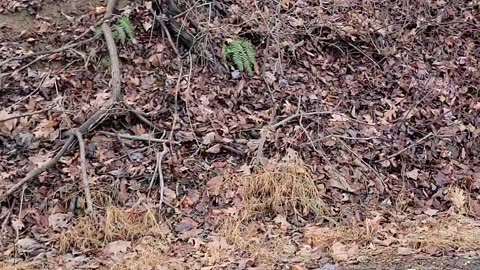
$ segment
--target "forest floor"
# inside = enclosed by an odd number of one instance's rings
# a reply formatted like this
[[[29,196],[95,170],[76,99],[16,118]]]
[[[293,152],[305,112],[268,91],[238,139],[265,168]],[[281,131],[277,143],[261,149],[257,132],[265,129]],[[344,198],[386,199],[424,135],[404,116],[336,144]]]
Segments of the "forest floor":
[[[115,33],[121,80],[116,84],[115,63],[99,23],[108,10],[106,0],[3,0],[0,4],[0,269],[12,269],[350,269],[480,269],[480,9],[478,1],[390,1],[246,0],[210,1],[205,0],[151,1],[120,1],[106,22]],[[236,71],[234,63],[222,61],[222,46],[240,37],[251,42],[257,54],[253,74]],[[86,153],[79,150],[78,138],[71,133],[98,111],[105,114],[82,133]],[[122,16],[129,18],[135,36],[122,42],[118,33]],[[122,102],[101,111],[117,85],[121,85]],[[88,39],[92,40],[60,51],[24,56]],[[190,44],[170,29],[179,24],[181,33],[191,33]],[[56,162],[48,163],[70,139],[72,144]],[[46,170],[29,180],[29,175],[47,164]],[[83,181],[88,181],[89,196]]]

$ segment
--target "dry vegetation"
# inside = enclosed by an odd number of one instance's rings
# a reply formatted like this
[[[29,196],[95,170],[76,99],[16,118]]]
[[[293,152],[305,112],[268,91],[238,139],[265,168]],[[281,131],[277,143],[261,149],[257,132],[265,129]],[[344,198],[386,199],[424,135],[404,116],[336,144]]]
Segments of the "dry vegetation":
[[[141,212],[129,211],[113,206],[108,206],[105,210],[104,217],[97,219],[87,217],[80,220],[75,226],[59,235],[58,240],[58,247],[61,252],[65,252],[77,250],[93,249],[103,247],[108,243],[119,240],[130,241],[140,239],[146,236],[152,236],[162,240],[164,233],[151,208]]]
[[[328,264],[336,269],[388,268],[388,261],[429,257],[480,256],[480,165],[480,124],[479,65],[480,15],[477,1],[400,1],[234,0],[121,1],[108,22],[117,33],[117,50],[121,64],[114,67],[111,49],[92,26],[101,21],[104,34],[109,28],[102,20],[106,10],[103,2],[66,0],[57,6],[55,1],[0,0],[0,18],[28,17],[28,30],[0,24],[0,132],[0,269],[78,269],[82,267],[108,270],[145,269],[320,269]],[[236,72],[232,47],[222,64],[222,45],[231,40],[244,40],[250,49],[242,54],[257,59],[248,62],[247,73]],[[83,137],[85,150],[72,143],[55,163],[22,185],[22,181],[71,142]],[[78,137],[64,135],[83,125],[96,111],[102,115]],[[48,51],[69,43],[74,36],[80,43],[68,49],[44,53],[38,58],[27,56],[31,52]],[[117,102],[111,101],[112,88],[119,89]],[[118,34],[120,25],[128,32]]]

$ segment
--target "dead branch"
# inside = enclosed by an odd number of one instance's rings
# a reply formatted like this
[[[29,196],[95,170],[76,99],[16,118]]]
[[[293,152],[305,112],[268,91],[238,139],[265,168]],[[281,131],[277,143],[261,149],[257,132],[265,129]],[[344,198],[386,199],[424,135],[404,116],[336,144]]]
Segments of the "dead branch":
[[[386,160],[390,160],[390,159],[395,157],[401,154],[415,146],[419,144],[430,137],[434,135],[433,133],[429,133],[417,141],[411,144],[405,148],[391,155],[390,155],[383,159],[378,160],[377,162],[381,162]]]
[[[316,112],[302,113],[298,113],[290,116],[270,126],[270,127],[274,129],[279,127],[298,117],[310,116],[314,115],[331,114],[335,114],[335,112],[325,111],[321,111],[323,112]]]
[[[19,56],[12,57],[1,62],[0,63],[0,67],[5,65],[10,62],[16,60],[21,60],[37,56],[42,56],[57,53],[76,47],[89,43],[97,39],[101,34],[96,34],[92,37],[86,40],[76,42],[74,41],[78,40],[83,37],[92,30],[92,28],[88,28],[74,40],[68,43],[64,46],[56,49],[41,51]],[[98,26],[103,24],[107,19],[111,17],[111,11],[108,15],[108,10],[103,18],[93,26],[93,29]],[[36,61],[40,59],[37,58]]]
[[[4,201],[8,197],[11,195],[21,187],[31,181],[44,172],[59,161],[61,157],[65,154],[70,147],[75,141],[75,137],[72,135],[70,135],[66,142],[57,154],[50,160],[42,166],[34,170],[27,174],[24,178],[14,185],[4,193],[0,197],[0,202]]]
[[[168,153],[168,149],[165,143],[163,145],[163,149],[162,151],[157,158],[158,162],[158,172],[160,183],[160,194],[159,209],[161,209],[164,198],[164,181],[162,167],[161,163],[164,156]]]
[[[11,116],[6,118],[0,119],[0,123],[8,121],[15,119],[26,117],[32,116],[38,114],[48,111],[52,111],[51,110],[52,107],[49,107],[49,108],[32,112],[31,113],[27,113],[18,115]]]
[[[273,122],[275,119],[277,107],[277,105],[275,105],[272,111],[271,119],[270,120],[268,125],[263,127],[261,131],[261,135],[258,146],[257,151],[255,158],[252,163],[253,166],[257,166],[260,161],[263,157],[263,151],[264,145],[266,141],[266,136],[269,129],[273,127]]]
[[[114,39],[107,20],[103,20],[102,29],[109,52],[111,63],[111,69],[112,77],[111,81],[112,89],[112,94],[111,99],[104,104],[101,110],[98,111],[93,115],[77,129],[71,131],[67,140],[58,153],[44,165],[27,174],[24,178],[14,185],[0,196],[0,202],[4,200],[11,195],[22,186],[28,183],[44,172],[59,161],[59,160],[75,142],[75,132],[85,133],[89,131],[94,125],[99,123],[106,118],[107,113],[114,104],[122,98],[121,91],[121,83],[120,64]],[[109,0],[104,18],[110,17],[116,4],[117,0]]]
[[[182,57],[181,56],[174,42],[173,41],[168,29],[162,19],[157,19],[157,20],[160,24],[162,28],[166,34],[169,41],[172,47],[172,48],[178,57]]]
[[[32,57],[51,54],[58,53],[69,49],[89,43],[97,39],[100,35],[101,34],[96,34],[96,35],[88,39],[74,43],[67,45],[64,46],[60,48],[49,50],[37,52],[34,52],[29,54],[13,57],[0,62],[0,66],[3,66],[8,63],[15,60],[21,60],[26,59]]]
[[[179,142],[166,139],[161,139],[153,138],[142,136],[137,136],[125,134],[112,133],[112,132],[99,131],[99,133],[112,136],[116,136],[122,138],[132,140],[136,140],[153,142],[162,143],[167,143],[178,144]]]
[[[83,140],[82,135],[78,129],[75,133],[79,144],[80,151],[81,171],[84,188],[86,204],[87,204],[87,213],[92,215],[93,211],[93,206],[92,199],[89,187],[88,174],[87,175],[86,160],[85,145]]]

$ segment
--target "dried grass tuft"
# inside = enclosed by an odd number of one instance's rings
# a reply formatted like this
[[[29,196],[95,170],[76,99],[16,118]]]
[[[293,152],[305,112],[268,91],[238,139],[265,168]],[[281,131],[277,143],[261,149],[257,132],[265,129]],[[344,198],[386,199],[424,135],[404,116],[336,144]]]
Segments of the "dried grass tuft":
[[[148,236],[139,240],[140,243],[135,247],[135,252],[133,253],[127,258],[123,260],[119,263],[113,265],[108,268],[110,270],[126,270],[149,269],[170,269],[169,266],[174,260],[168,255],[168,248],[163,241],[150,236]]]
[[[83,219],[71,229],[59,235],[57,242],[60,251],[65,252],[75,249],[79,250],[83,250],[102,247],[107,243],[112,241],[121,240],[129,241],[141,238],[141,237],[150,236],[163,237],[162,230],[156,219],[153,211],[149,209],[142,212],[129,212],[114,206],[110,206],[106,208],[104,217],[100,221],[89,217]]]
[[[462,252],[477,250],[480,250],[480,224],[461,216],[453,216],[450,217],[431,219],[424,221],[411,228],[405,239],[410,246],[417,249],[428,250],[436,249],[439,250],[451,250],[451,249]]]
[[[232,175],[226,178],[228,183],[239,185],[242,202],[240,208],[234,215],[225,217],[218,233],[223,236],[233,246],[235,251],[241,251],[254,260],[260,269],[273,269],[275,263],[279,256],[289,250],[287,243],[288,238],[281,237],[273,239],[266,238],[265,234],[260,232],[257,218],[268,216],[274,217],[279,215],[286,216],[292,215],[319,218],[330,214],[329,208],[321,198],[322,193],[313,177],[304,164],[297,159],[291,159],[269,164],[251,175]]]
[[[292,214],[302,216],[312,215],[317,218],[330,214],[329,208],[321,198],[322,194],[320,189],[315,181],[313,176],[301,162],[296,161],[294,162],[286,162],[276,163],[260,170],[252,175],[238,175],[232,176],[230,180],[234,183],[241,185],[243,200],[242,212],[244,218],[251,218],[260,215],[275,215],[279,214],[286,215]]]

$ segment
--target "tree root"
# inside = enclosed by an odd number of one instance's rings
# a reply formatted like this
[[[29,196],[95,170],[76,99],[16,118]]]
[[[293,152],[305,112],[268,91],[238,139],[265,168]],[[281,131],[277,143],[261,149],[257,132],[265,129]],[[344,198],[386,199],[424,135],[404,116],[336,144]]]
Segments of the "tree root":
[[[30,172],[22,179],[11,187],[4,193],[0,195],[0,202],[4,201],[21,187],[35,179],[49,168],[56,164],[60,159],[74,144],[77,139],[83,134],[87,133],[99,125],[109,117],[109,112],[115,105],[123,103],[123,96],[121,90],[121,80],[120,63],[115,42],[109,24],[107,20],[112,14],[118,0],[109,0],[104,18],[101,22],[101,27],[107,46],[109,53],[111,65],[111,82],[110,84],[112,88],[111,98],[106,102],[87,120],[79,127],[71,130],[67,133],[68,137],[63,146],[52,159],[42,166]],[[24,59],[41,53],[35,53],[8,60]],[[85,191],[87,197],[89,192],[88,187],[88,183],[85,183]],[[92,208],[91,199],[87,210],[91,211],[93,207]],[[52,51],[55,52],[64,50],[66,46]],[[82,166],[86,166],[82,161]],[[85,172],[83,176],[85,182]],[[4,61],[0,64],[3,64],[7,61]]]

